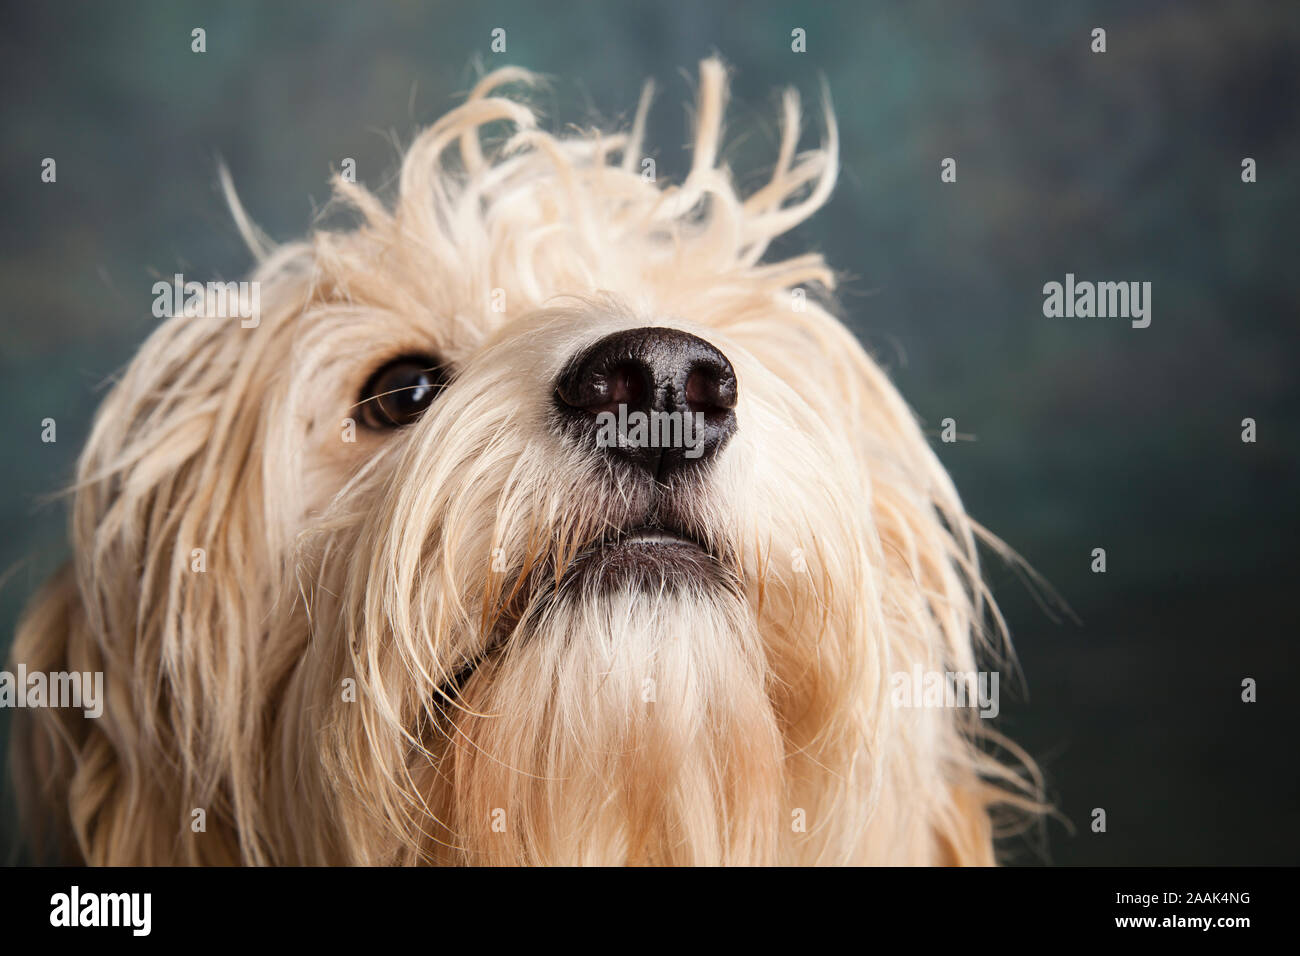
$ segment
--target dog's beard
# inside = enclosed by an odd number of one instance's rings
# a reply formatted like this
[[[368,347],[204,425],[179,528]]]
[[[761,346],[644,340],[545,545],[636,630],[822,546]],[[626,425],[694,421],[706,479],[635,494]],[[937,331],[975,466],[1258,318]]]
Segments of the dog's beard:
[[[666,864],[758,863],[772,859],[781,810],[783,746],[767,691],[768,676],[753,615],[738,594],[716,584],[649,586],[643,580],[609,588],[596,583],[556,598],[525,619],[506,646],[479,666],[465,684],[456,705],[444,705],[450,740],[435,779],[464,861],[476,864]]]

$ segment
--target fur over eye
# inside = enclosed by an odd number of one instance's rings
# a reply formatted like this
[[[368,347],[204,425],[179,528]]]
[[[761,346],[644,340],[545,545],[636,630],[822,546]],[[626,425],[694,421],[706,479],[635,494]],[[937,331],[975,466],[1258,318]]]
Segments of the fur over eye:
[[[374,429],[389,429],[401,427],[417,421],[446,385],[446,373],[438,361],[429,355],[404,355],[390,361],[379,368],[369,377],[359,396],[360,417],[363,424]]]

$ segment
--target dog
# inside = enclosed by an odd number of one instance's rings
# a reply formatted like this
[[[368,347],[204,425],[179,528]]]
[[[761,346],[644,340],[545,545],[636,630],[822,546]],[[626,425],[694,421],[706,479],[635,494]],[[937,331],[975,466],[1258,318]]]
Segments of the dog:
[[[700,64],[690,169],[679,185],[657,182],[643,156],[650,83],[625,131],[545,132],[527,102],[534,75],[512,67],[491,72],[405,152],[392,202],[336,175],[334,201],[356,221],[275,247],[253,226],[226,180],[232,212],[255,257],[260,316],[246,323],[200,308],[162,321],[103,400],[78,467],[72,511],[72,559],[34,599],[19,627],[12,658],[29,672],[105,674],[102,716],[49,707],[17,712],[14,761],[26,831],[43,857],[92,864],[422,864],[521,865],[991,864],[1001,809],[1033,803],[1031,774],[998,751],[970,708],[900,706],[890,687],[898,674],[974,672],[981,654],[999,652],[1002,628],[978,567],[981,536],[905,401],[835,313],[833,272],[818,253],[771,259],[768,246],[829,201],[838,173],[838,132],[827,92],[821,146],[801,152],[801,99],[787,90],[773,174],[745,195],[720,159],[727,70],[712,58]]]

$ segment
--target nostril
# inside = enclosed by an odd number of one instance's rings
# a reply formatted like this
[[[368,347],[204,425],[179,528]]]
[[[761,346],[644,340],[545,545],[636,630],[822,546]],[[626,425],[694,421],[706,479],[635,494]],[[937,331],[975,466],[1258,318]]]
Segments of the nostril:
[[[694,366],[687,377],[684,390],[687,407],[691,412],[700,412],[706,415],[718,415],[734,409],[737,401],[737,391],[734,375],[716,365],[700,363]]]
[[[565,405],[597,415],[606,412],[617,412],[620,406],[638,409],[646,405],[652,389],[648,371],[643,364],[633,360],[611,362],[600,361],[598,355],[596,362],[589,359],[561,377],[557,385],[556,394]]]
[[[604,387],[605,401],[598,407],[588,407],[590,411],[598,414],[602,412],[616,412],[621,405],[633,409],[641,409],[645,404],[651,388],[646,370],[637,363],[629,361],[619,363],[609,370],[604,377]]]

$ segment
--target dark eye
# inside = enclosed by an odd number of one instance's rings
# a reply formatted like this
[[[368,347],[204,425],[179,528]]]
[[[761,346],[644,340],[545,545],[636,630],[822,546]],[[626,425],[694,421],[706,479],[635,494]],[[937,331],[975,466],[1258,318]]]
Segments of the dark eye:
[[[363,424],[376,429],[396,428],[415,422],[431,404],[446,383],[445,371],[436,359],[426,355],[405,355],[390,361],[378,369],[370,376],[362,390],[359,401],[360,414]]]

